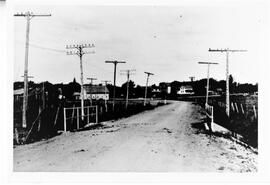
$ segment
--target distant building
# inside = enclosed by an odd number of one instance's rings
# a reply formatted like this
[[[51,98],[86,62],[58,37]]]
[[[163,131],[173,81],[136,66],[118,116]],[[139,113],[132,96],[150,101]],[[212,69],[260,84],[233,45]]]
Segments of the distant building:
[[[221,88],[217,88],[216,90],[217,94],[221,94],[220,95],[224,93],[223,89]]]
[[[90,99],[91,96],[92,100],[109,100],[109,91],[107,87],[105,86],[91,85],[93,86],[85,85],[84,88],[84,99]],[[76,100],[78,100],[82,98],[79,96],[81,96],[80,92],[75,92],[74,95]]]
[[[23,97],[24,92],[24,88],[22,88],[14,90],[14,100],[19,101],[19,99]]]
[[[177,91],[177,94],[180,95],[193,95],[194,93],[192,86],[188,85],[185,85],[181,86],[179,91]]]
[[[160,90],[160,91],[164,93],[164,92],[168,94],[172,93],[171,92],[171,83],[162,82],[159,84]]]
[[[155,87],[154,89],[152,86],[152,93],[160,93],[161,91],[159,87]]]

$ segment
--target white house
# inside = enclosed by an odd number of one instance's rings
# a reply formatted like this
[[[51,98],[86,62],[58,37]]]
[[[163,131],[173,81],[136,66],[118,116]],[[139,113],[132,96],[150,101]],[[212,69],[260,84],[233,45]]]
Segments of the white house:
[[[105,86],[91,85],[93,86],[85,85],[84,88],[84,99],[90,99],[91,96],[92,100],[109,100],[109,92],[107,87]],[[80,94],[80,92],[75,92],[74,95],[76,98],[77,99],[81,99]]]
[[[177,94],[180,95],[193,95],[194,93],[192,86],[188,85],[185,85],[181,86],[179,91],[177,91]]]

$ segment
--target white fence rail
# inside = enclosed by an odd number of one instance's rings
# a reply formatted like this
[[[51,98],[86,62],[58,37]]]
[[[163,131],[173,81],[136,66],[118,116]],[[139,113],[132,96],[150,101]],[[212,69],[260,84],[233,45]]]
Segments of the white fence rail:
[[[75,107],[65,107],[63,108],[64,118],[64,132],[67,132],[67,120],[71,120],[71,124],[76,119],[77,126],[77,130],[80,129],[80,120],[83,118],[86,122],[85,126],[86,125],[90,123],[90,117],[91,119],[94,115],[95,117],[95,124],[99,123],[98,122],[98,106],[88,106],[84,107],[84,116],[82,116],[81,111],[81,107],[77,107],[73,106]],[[67,112],[71,110],[72,112],[70,117],[66,117],[68,116]]]

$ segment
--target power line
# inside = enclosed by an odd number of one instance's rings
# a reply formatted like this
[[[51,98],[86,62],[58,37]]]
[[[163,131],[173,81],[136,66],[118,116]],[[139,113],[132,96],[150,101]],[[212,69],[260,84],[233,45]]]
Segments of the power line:
[[[26,32],[26,38],[25,53],[25,57],[24,74],[24,91],[23,106],[22,123],[22,127],[25,128],[27,127],[26,118],[26,114],[27,98],[28,82],[28,60],[29,44],[29,40],[30,24],[30,20],[34,17],[44,17],[51,16],[51,14],[33,14],[33,12],[29,12],[29,11],[25,13],[20,13],[14,14],[14,16],[19,17],[25,17],[27,21]]]
[[[229,52],[245,52],[248,50],[233,50],[228,48],[226,49],[213,49],[209,48],[208,52],[226,52],[226,113],[229,118],[230,114],[230,99],[229,95],[230,97],[229,88]]]
[[[29,43],[29,47],[30,46],[34,48],[38,48],[39,49],[52,51],[62,53],[66,53],[66,51],[64,50],[52,48],[42,46],[35,44]],[[23,43],[20,41],[15,41],[17,42],[21,44]]]

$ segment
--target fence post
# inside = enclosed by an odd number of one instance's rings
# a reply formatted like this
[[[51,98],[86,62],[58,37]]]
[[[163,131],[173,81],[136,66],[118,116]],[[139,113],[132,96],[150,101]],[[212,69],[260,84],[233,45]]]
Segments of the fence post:
[[[255,105],[253,105],[253,109],[255,118],[257,118],[256,109]]]
[[[89,105],[87,108],[87,124],[89,124]]]
[[[238,114],[239,112],[238,107],[236,102],[235,105],[235,107]]]
[[[72,114],[71,125],[73,125],[74,117],[75,108],[75,104],[73,105]]]
[[[41,120],[42,122],[41,117],[42,116],[40,116],[38,122],[38,132],[40,132],[41,126]],[[38,115],[40,115],[41,114],[42,110],[40,104],[38,110]]]
[[[98,122],[98,106],[96,104],[96,125]]]
[[[233,102],[231,102],[231,106],[233,111],[235,111],[233,104]]]
[[[64,114],[64,132],[66,132],[66,110],[67,109],[63,108]]]
[[[56,124],[57,120],[60,107],[58,106],[55,118],[54,123],[54,127]]]
[[[15,133],[15,140],[18,145],[19,143],[19,136],[17,128],[16,127],[14,131]]]
[[[214,111],[213,113],[214,106],[210,106],[212,107],[211,110],[211,125],[210,125],[212,132],[214,132],[213,128],[214,120]]]
[[[77,129],[79,129],[79,108],[77,108]]]
[[[244,113],[243,105],[241,104],[240,104],[243,115]]]

